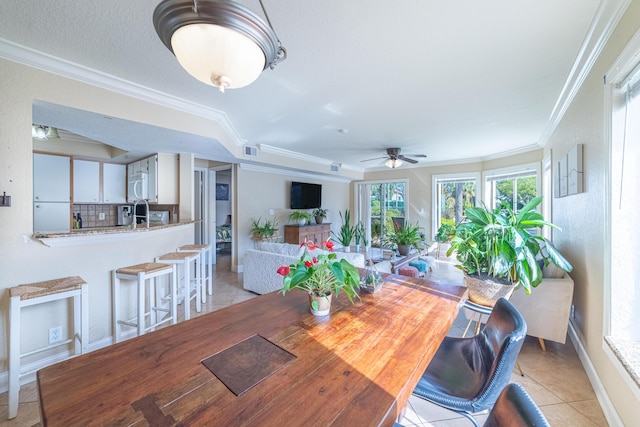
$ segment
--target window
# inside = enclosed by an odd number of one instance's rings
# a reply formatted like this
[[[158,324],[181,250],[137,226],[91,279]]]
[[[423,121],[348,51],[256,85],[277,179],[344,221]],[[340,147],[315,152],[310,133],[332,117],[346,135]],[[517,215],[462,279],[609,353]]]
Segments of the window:
[[[356,185],[356,198],[355,202],[356,210],[355,221],[362,221],[366,228],[367,240],[371,242],[371,247],[382,247],[387,235],[398,227],[403,228],[407,218],[405,204],[407,197],[407,185],[406,180],[401,181],[395,181],[360,183]]]
[[[629,57],[636,59],[614,64],[615,69],[625,70],[620,77],[607,76],[608,87],[611,91],[608,98],[610,105],[610,154],[608,176],[609,186],[607,208],[608,216],[605,248],[605,253],[610,253],[610,257],[607,261],[605,276],[608,280],[604,292],[609,304],[605,303],[605,330],[606,339],[605,351],[609,348],[613,351],[612,360],[618,359],[621,363],[617,365],[622,371],[626,369],[632,376],[624,375],[627,381],[633,382],[630,378],[635,378],[636,385],[640,384],[640,329],[638,325],[640,321],[640,312],[638,308],[640,301],[640,265],[637,261],[640,255],[640,246],[636,237],[640,224],[640,218],[637,213],[637,207],[640,201],[638,186],[640,179],[640,171],[636,167],[640,158],[640,66],[637,59],[640,49],[640,40],[635,36],[635,49],[625,49],[626,53],[636,52]],[[631,387],[637,391],[639,387]]]
[[[457,225],[463,218],[465,209],[475,206],[479,196],[478,191],[479,174],[469,173],[471,174],[459,174],[437,175],[433,175],[433,209],[434,211],[432,229],[432,239],[435,239],[435,235],[442,224]]]
[[[539,190],[540,163],[534,163],[526,165],[519,166],[512,168],[484,172],[485,190],[485,204],[492,209],[496,207],[498,201],[509,206],[516,212],[539,194]]]

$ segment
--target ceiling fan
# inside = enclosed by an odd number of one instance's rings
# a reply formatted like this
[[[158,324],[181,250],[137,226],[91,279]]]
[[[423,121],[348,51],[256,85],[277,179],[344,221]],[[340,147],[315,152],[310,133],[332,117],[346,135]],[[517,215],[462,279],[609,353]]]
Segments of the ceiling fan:
[[[403,161],[413,164],[419,163],[418,161],[410,157],[426,158],[427,156],[423,154],[412,154],[404,155],[400,154],[401,150],[400,148],[387,148],[386,150],[387,156],[385,156],[369,159],[363,160],[360,162],[365,162],[374,160],[385,159],[386,157],[385,165],[390,168],[396,168],[402,165]]]

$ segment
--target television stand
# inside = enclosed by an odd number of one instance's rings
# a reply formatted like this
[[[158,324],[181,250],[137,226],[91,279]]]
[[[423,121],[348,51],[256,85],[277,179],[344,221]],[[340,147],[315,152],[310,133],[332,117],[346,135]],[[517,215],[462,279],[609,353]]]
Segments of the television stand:
[[[330,238],[330,223],[324,223],[320,224],[296,225],[284,225],[284,242],[292,244],[301,244],[307,241],[312,241],[317,244],[320,244],[320,242],[325,241]]]

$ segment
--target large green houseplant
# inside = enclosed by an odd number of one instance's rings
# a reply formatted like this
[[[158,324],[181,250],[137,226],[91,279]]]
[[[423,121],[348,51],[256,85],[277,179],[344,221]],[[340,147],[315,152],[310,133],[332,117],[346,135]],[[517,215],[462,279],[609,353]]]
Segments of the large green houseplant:
[[[540,232],[545,225],[558,229],[560,228],[544,220],[543,216],[534,209],[542,202],[542,197],[536,197],[516,213],[509,206],[499,203],[493,211],[485,206],[465,209],[466,219],[458,225],[446,256],[450,256],[455,252],[459,263],[458,268],[465,272],[465,282],[470,289],[469,296],[472,301],[484,305],[492,305],[498,297],[502,296],[505,287],[522,286],[528,294],[542,281],[541,261],[546,265],[551,262],[567,272],[572,271],[572,266],[549,241],[542,236]],[[488,288],[490,282],[492,287],[499,292],[492,297],[476,294],[472,285],[477,282],[483,282]]]
[[[419,226],[407,223],[403,228],[400,228],[388,234],[386,241],[388,246],[397,246],[399,254],[404,256],[408,255],[412,247],[417,249],[419,244],[423,241]]]

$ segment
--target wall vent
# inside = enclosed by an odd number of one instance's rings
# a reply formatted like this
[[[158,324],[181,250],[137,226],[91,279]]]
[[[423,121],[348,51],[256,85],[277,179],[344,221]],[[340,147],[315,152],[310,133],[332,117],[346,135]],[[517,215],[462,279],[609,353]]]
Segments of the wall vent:
[[[332,164],[331,163],[330,168],[331,172],[337,173],[340,172],[340,164],[334,164],[336,163]]]
[[[245,145],[244,148],[244,155],[247,156],[256,157],[258,154],[258,149],[257,147]]]

